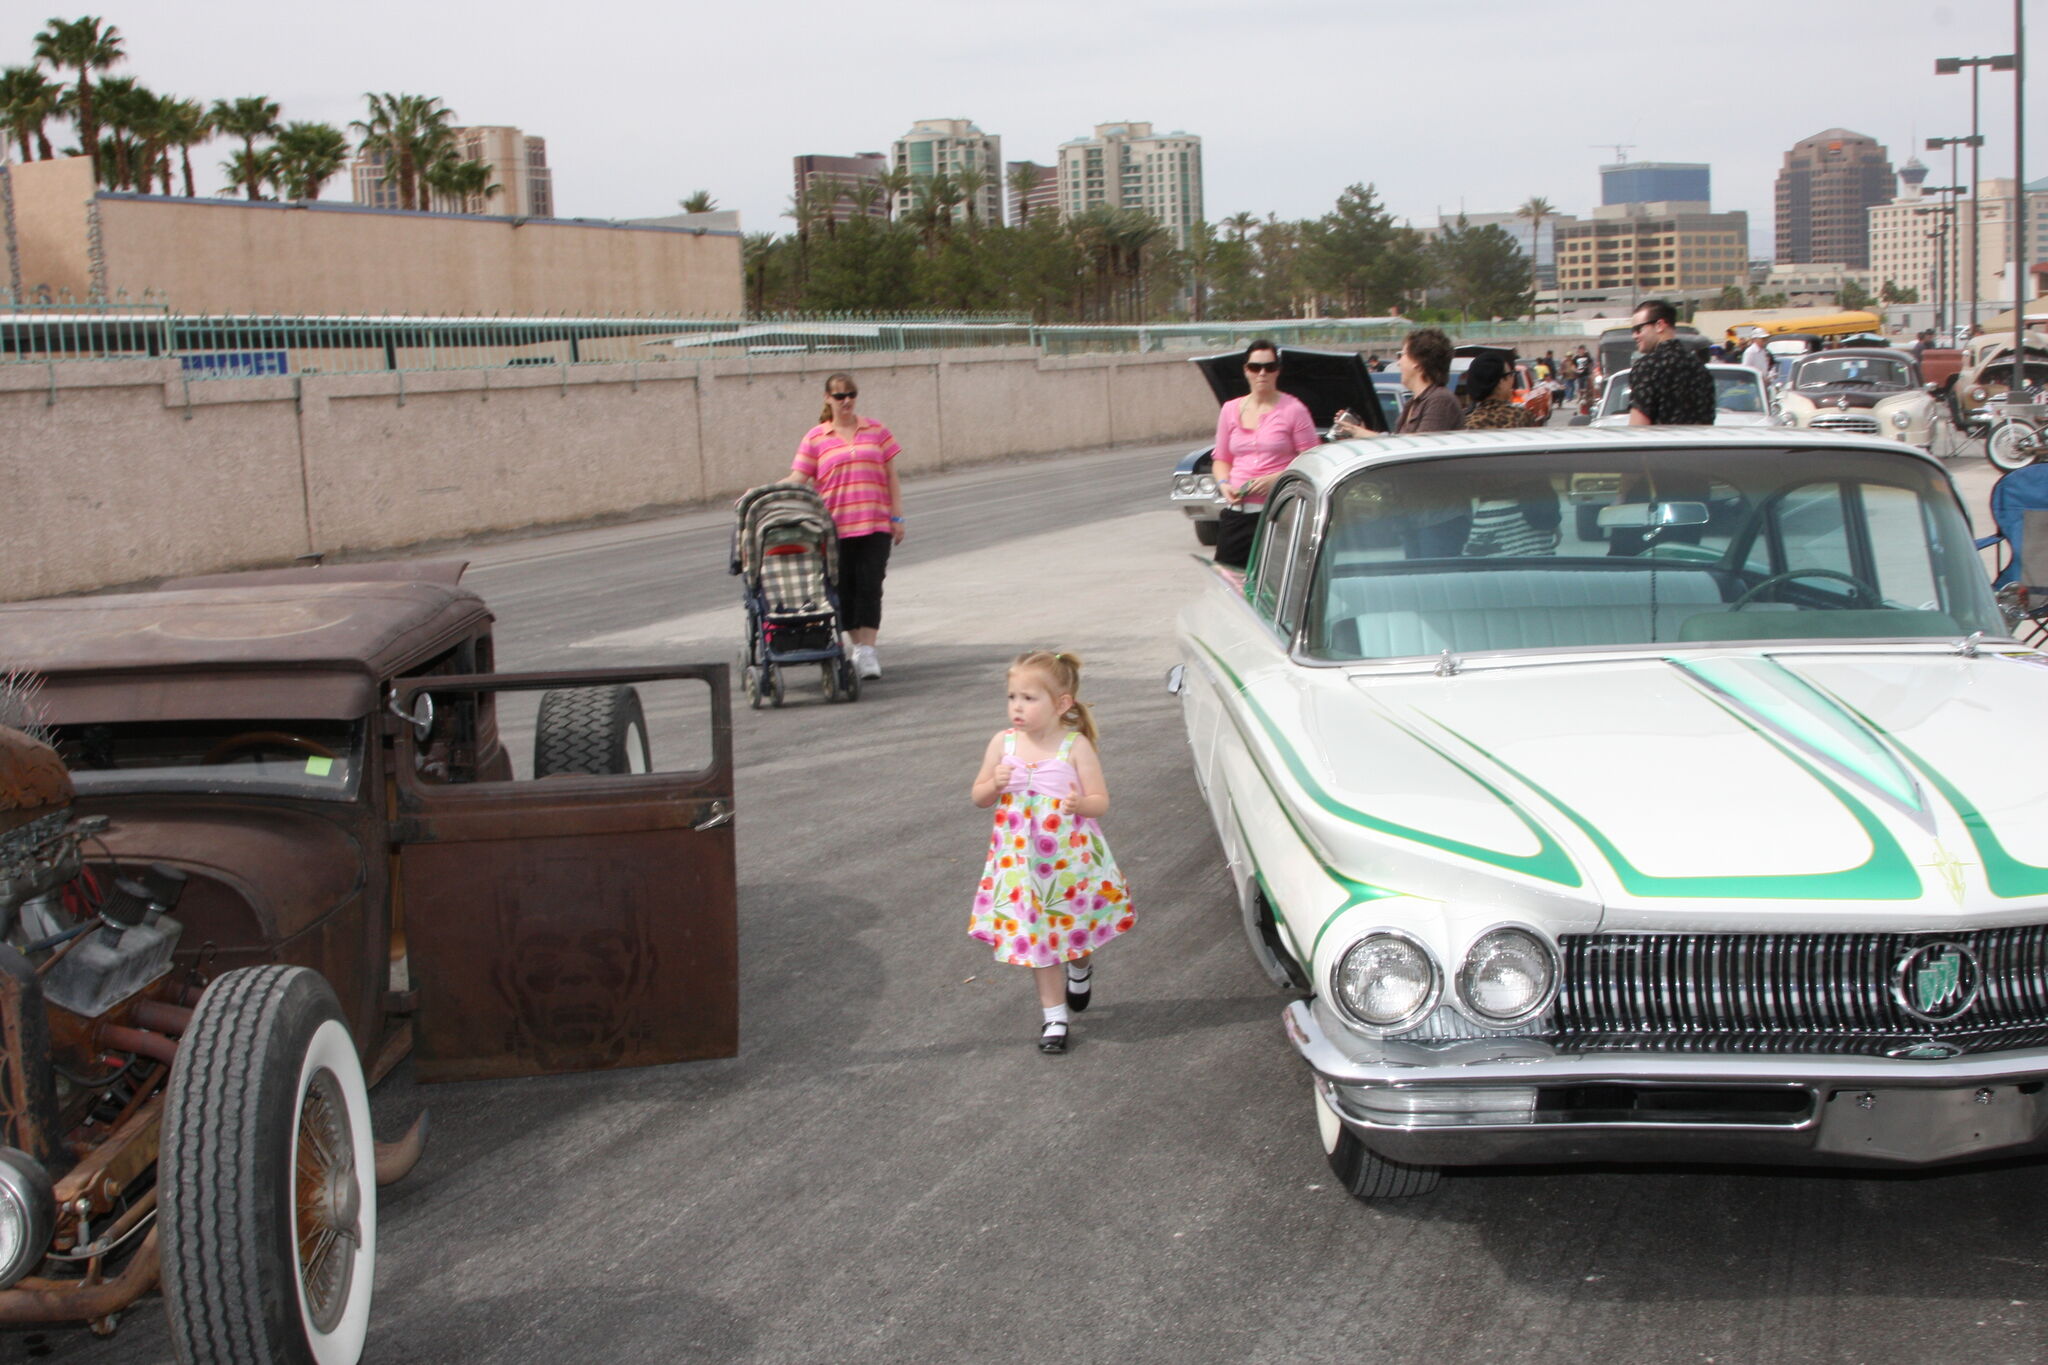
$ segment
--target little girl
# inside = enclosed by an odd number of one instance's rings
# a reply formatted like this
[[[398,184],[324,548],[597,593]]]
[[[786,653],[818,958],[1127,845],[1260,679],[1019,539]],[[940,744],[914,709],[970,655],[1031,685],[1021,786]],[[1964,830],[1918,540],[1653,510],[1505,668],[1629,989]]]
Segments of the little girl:
[[[1096,731],[1089,708],[1076,699],[1081,661],[1071,654],[1036,651],[1016,657],[1008,671],[1008,729],[992,736],[970,794],[976,808],[996,807],[988,859],[975,897],[969,936],[992,946],[996,960],[1033,968],[1043,1018],[1038,1050],[1052,1055],[1066,1052],[1070,1013],[1085,1010],[1090,1000],[1093,949],[1133,927],[1133,914],[1125,882],[1095,822],[1108,810],[1109,799],[1095,747]]]

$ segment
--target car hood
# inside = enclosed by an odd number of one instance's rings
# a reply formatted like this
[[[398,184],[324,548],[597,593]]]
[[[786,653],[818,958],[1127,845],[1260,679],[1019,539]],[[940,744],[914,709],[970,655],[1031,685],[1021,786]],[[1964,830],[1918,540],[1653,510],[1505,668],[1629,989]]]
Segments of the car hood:
[[[1278,348],[1282,364],[1279,389],[1297,398],[1307,407],[1313,423],[1320,429],[1331,425],[1337,412],[1348,408],[1367,426],[1377,431],[1386,429],[1370,372],[1360,354],[1285,346]],[[1240,350],[1198,358],[1192,362],[1200,369],[1219,405],[1247,394],[1248,388],[1242,368],[1246,351]]]
[[[1530,893],[1598,903],[1605,929],[1839,929],[1847,912],[1859,927],[1912,929],[2041,921],[2048,897],[2048,768],[2019,761],[1995,741],[1999,716],[2037,714],[2048,702],[2048,659],[1874,648],[1803,652],[1781,649],[1467,667],[1457,675],[1327,674],[1298,688],[1311,798],[1302,817],[1326,855],[1349,875],[1393,892],[1440,899],[1485,898],[1532,914]]]

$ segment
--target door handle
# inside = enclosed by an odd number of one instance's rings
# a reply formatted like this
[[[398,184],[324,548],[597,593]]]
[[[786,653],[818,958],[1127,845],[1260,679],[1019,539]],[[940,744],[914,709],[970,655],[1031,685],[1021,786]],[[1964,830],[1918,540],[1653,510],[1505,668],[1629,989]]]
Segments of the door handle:
[[[709,812],[703,819],[692,826],[693,830],[699,832],[712,830],[728,824],[733,820],[734,812],[730,805],[722,800],[715,800],[711,805]]]

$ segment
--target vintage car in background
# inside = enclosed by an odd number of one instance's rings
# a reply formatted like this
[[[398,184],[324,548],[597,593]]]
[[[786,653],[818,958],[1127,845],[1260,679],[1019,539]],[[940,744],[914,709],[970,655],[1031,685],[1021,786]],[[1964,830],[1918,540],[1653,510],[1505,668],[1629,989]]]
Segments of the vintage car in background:
[[[1326,434],[1340,411],[1352,411],[1363,425],[1378,431],[1391,431],[1399,423],[1400,403],[1398,377],[1391,389],[1381,382],[1387,372],[1372,371],[1358,352],[1281,346],[1279,389],[1302,401],[1318,431]],[[1216,544],[1219,504],[1212,470],[1213,444],[1190,452],[1179,461],[1170,477],[1169,500],[1189,517],[1200,545]],[[1249,392],[1243,369],[1247,350],[1193,358],[1214,395],[1218,407]]]
[[[1937,403],[1924,384],[1912,356],[1892,349],[1853,348],[1822,351],[1797,358],[1778,397],[1779,408],[1801,428],[1886,437],[1925,449],[1931,448]]]
[[[2048,1150],[2048,766],[2013,759],[2013,719],[2048,711],[2048,659],[2008,637],[1952,482],[1938,460],[1901,443],[1780,427],[1462,432],[1331,444],[1302,457],[1274,487],[1248,571],[1213,570],[1176,625],[1180,661],[1169,675],[1252,953],[1277,986],[1297,994],[1282,1022],[1312,1075],[1310,1106],[1331,1168],[1362,1199],[1425,1193],[1448,1166],[1587,1160],[1743,1161],[1915,1167]],[[1589,479],[1617,487],[1594,542],[1574,535],[1569,490]]]
[[[293,569],[182,580],[155,591],[0,604],[0,897],[0,1326],[73,1323],[111,1332],[119,1312],[160,1283],[181,1362],[357,1361],[368,1331],[377,1242],[377,1186],[401,1177],[420,1153],[422,1125],[391,1145],[373,1142],[366,1090],[409,1054],[420,1080],[512,1076],[733,1055],[738,1045],[731,752],[725,665],[502,675],[493,671],[492,615],[452,562]],[[640,700],[643,685],[700,692],[702,727],[684,747],[708,759],[690,772],[654,767],[678,727]],[[502,702],[537,691],[530,763],[501,739]]]

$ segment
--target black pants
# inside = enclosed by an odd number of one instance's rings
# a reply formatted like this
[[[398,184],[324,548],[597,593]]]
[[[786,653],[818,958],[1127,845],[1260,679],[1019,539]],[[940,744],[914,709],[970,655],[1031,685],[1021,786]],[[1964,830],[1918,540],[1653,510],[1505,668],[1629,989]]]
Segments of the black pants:
[[[840,580],[839,589],[843,627],[847,630],[878,629],[881,622],[883,582],[892,546],[892,536],[885,531],[841,540],[839,545],[840,559]]]
[[[1218,564],[1242,568],[1247,567],[1258,524],[1259,513],[1225,508],[1218,511],[1218,534],[1214,560]]]

